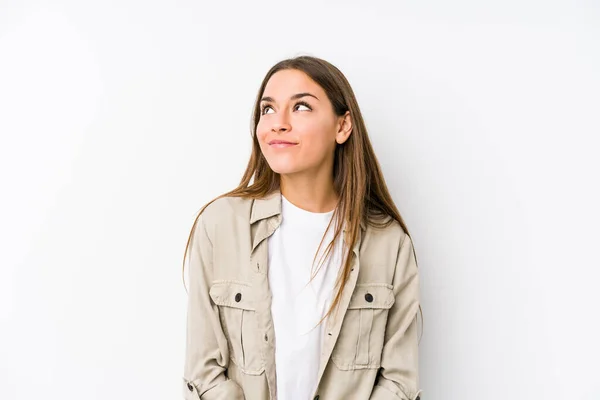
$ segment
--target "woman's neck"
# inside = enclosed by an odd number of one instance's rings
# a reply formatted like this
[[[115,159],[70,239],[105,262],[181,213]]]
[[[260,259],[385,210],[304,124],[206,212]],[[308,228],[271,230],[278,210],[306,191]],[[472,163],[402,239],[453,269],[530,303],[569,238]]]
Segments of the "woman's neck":
[[[334,189],[333,180],[318,180],[313,177],[307,177],[282,175],[280,180],[281,192],[284,197],[290,202],[296,206],[307,211],[318,213],[323,213],[331,211],[336,207],[339,197]]]

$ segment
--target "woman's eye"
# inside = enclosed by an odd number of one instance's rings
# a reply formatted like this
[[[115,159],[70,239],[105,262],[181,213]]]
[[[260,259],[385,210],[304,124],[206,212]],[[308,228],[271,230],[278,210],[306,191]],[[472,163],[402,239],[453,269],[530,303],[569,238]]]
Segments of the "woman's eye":
[[[296,103],[294,107],[295,110],[302,111],[312,111],[312,108],[306,103],[302,102],[300,103]],[[266,105],[262,107],[261,111],[261,115],[266,115],[268,110],[274,111],[270,105]],[[298,109],[298,107],[304,107],[304,109]]]
[[[296,104],[296,107],[303,107],[309,111],[311,110],[310,107],[306,106],[308,105],[303,104],[299,103],[301,104]],[[299,110],[302,111],[306,111],[304,110]]]

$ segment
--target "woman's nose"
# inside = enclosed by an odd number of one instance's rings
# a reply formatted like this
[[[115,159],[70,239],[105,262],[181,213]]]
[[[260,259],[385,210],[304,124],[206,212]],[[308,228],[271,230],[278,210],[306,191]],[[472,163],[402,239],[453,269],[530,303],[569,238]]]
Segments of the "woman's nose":
[[[291,129],[291,125],[284,119],[280,119],[280,120],[274,122],[272,126],[272,131],[275,132],[283,132],[288,131]]]
[[[272,131],[275,132],[285,132],[290,130],[289,125],[285,125],[277,124],[272,127]]]

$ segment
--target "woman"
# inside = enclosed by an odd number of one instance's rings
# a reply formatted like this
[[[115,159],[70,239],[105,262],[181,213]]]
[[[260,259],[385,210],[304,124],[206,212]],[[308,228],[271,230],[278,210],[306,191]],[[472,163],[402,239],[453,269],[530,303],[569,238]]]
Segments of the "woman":
[[[184,259],[189,261],[189,294],[183,391],[185,399],[308,400],[368,399],[379,400],[419,400],[417,314],[420,308],[418,268],[411,237],[388,191],[352,89],[343,74],[329,62],[315,57],[301,56],[279,62],[267,73],[259,90],[253,114],[253,150],[239,187],[213,200],[202,208],[190,233]]]

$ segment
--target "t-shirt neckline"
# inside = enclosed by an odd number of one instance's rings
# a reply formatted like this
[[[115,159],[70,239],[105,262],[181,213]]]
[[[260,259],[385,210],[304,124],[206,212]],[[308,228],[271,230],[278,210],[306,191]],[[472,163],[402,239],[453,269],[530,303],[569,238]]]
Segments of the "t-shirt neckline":
[[[335,209],[324,213],[310,212],[295,205],[282,195],[282,212],[287,220],[304,225],[321,224],[328,224],[332,217]]]

